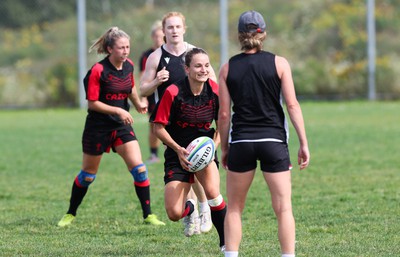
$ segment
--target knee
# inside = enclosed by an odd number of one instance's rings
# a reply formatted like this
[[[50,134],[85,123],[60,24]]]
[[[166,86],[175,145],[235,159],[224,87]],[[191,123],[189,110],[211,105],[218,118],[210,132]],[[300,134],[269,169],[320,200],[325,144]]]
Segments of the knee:
[[[145,165],[143,163],[141,164],[140,164],[131,169],[130,172],[134,179],[135,183],[143,183],[147,181],[148,181],[148,171]]]
[[[182,216],[182,213],[179,213],[173,210],[166,210],[168,218],[172,221],[176,222],[180,220]]]
[[[95,180],[96,176],[96,174],[91,174],[86,172],[82,170],[81,170],[79,174],[77,175],[75,179],[75,183],[80,187],[87,187]]]

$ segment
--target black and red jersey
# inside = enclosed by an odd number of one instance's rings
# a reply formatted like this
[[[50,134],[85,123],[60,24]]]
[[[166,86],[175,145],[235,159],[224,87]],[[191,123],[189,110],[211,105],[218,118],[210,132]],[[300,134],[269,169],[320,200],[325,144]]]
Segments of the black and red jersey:
[[[95,64],[94,64],[87,74],[84,79],[84,85],[86,93],[86,99],[92,101],[100,101],[108,105],[119,107],[127,111],[129,111],[130,106],[128,102],[128,98],[131,93],[134,86],[134,63],[129,59],[123,63],[123,66],[121,70],[117,70],[111,63],[107,57]],[[89,109],[87,119],[86,126],[95,126],[99,128],[107,130],[110,129],[115,129],[124,125],[117,115],[111,115],[97,112]]]
[[[186,76],[185,79],[181,80],[176,83],[171,85],[166,89],[162,98],[158,103],[155,110],[150,118],[150,122],[159,123],[164,124],[167,131],[176,142],[183,147],[185,147],[194,139],[200,136],[206,136],[213,138],[215,130],[211,127],[214,120],[217,120],[219,107],[218,94],[218,84],[212,80],[207,80],[200,95],[194,96],[190,88],[188,79]]]
[[[149,56],[155,49],[151,48],[150,48],[145,51],[144,51],[140,57],[139,62],[140,66],[139,68],[142,73],[145,69],[147,60]]]
[[[140,66],[140,70],[142,73],[145,69],[147,60],[149,56],[155,49],[151,48],[150,48],[145,51],[144,51],[140,57],[139,62]],[[156,102],[154,93],[150,94],[152,95],[147,96],[148,104],[148,112],[151,113],[152,113],[155,107]]]

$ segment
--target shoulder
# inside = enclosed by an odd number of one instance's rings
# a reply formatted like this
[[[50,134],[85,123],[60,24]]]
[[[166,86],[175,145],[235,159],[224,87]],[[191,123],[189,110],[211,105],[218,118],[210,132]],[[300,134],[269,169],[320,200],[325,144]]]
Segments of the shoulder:
[[[275,55],[275,64],[277,72],[279,76],[280,78],[284,72],[290,72],[290,65],[286,58],[285,58],[281,56]]]
[[[171,85],[167,87],[164,93],[164,95],[169,95],[167,96],[173,97],[177,96],[180,90],[179,89],[179,84],[171,84]]]
[[[127,58],[126,63],[129,65],[134,66],[134,63],[131,59]]]
[[[196,46],[191,44],[187,42],[184,42],[186,46],[186,48],[187,50],[185,51],[189,51],[194,48],[196,48]]]
[[[159,61],[160,57],[161,59],[162,51],[162,46],[158,48],[151,52],[148,57],[148,60],[155,61]]]
[[[91,73],[101,73],[104,69],[104,63],[105,62],[101,61],[96,63],[91,67],[91,70],[90,68]]]
[[[219,86],[218,83],[211,79],[210,80],[209,78],[208,83],[210,86],[214,94],[218,95],[219,90]]]

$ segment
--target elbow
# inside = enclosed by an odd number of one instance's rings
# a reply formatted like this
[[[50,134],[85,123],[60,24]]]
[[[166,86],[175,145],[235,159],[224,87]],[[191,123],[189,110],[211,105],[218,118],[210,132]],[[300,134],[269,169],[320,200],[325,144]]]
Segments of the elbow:
[[[226,122],[230,121],[230,115],[229,113],[224,111],[220,111],[218,114],[218,121],[222,123],[223,125]]]

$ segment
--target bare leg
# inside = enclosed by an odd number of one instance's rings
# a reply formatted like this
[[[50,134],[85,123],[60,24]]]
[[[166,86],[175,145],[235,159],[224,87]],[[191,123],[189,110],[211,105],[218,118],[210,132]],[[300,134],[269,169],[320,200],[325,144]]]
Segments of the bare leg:
[[[244,208],[247,195],[250,186],[254,177],[255,169],[247,172],[241,173],[228,171],[226,180],[227,188],[227,198],[229,207],[227,209],[224,226],[226,251],[238,251],[242,237],[242,224],[241,219]]]
[[[295,254],[295,221],[293,216],[291,198],[291,174],[290,170],[285,172],[271,173],[263,173],[271,194],[272,204],[278,223],[278,237],[280,242],[282,254]]]

